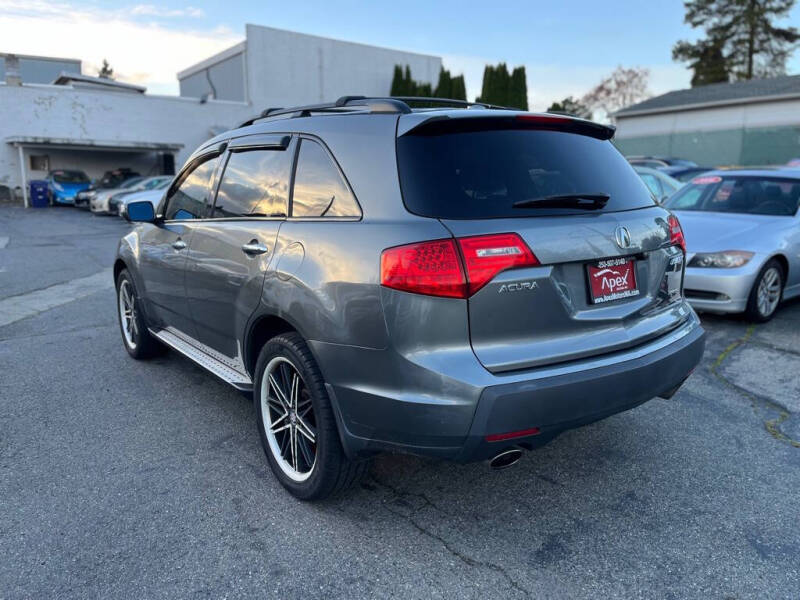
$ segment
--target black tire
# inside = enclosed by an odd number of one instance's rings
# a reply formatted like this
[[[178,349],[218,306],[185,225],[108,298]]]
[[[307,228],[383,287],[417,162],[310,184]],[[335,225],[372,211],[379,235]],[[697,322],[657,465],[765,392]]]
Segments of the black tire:
[[[324,384],[324,379],[304,340],[299,334],[293,332],[280,335],[269,340],[261,350],[256,366],[253,396],[262,445],[273,474],[289,492],[300,500],[320,500],[347,489],[360,479],[367,469],[368,460],[351,461],[347,458],[341,444],[332,406]],[[310,398],[316,430],[315,458],[305,481],[296,481],[284,472],[266,434],[264,407],[261,400],[262,386],[267,366],[274,363],[275,358],[287,360],[299,375],[305,392]],[[272,388],[267,384],[268,393]]]
[[[763,323],[771,320],[776,313],[782,299],[784,284],[785,286],[785,273],[782,264],[776,259],[771,259],[761,269],[754,283],[749,296],[745,315],[746,319],[753,322]],[[777,285],[779,289],[777,302],[765,314],[762,308],[759,304],[759,289],[766,276],[773,277],[775,272],[779,278]]]
[[[123,269],[118,275],[116,281],[117,303],[116,310],[124,347],[132,358],[139,360],[149,358],[161,353],[164,349],[163,345],[154,337],[150,334],[146,324],[143,312],[140,307],[140,299],[133,280],[127,269]],[[123,321],[120,296],[124,288],[132,293],[133,305],[132,316],[135,326],[130,334],[130,341],[126,331],[126,325]]]

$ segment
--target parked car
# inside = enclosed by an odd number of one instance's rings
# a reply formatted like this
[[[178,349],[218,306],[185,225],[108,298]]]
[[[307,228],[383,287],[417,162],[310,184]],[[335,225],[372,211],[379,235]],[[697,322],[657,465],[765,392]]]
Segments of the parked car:
[[[91,185],[88,189],[77,194],[75,200],[75,205],[81,208],[90,208],[91,199],[97,195],[101,190],[115,189],[121,186],[126,180],[136,177],[141,177],[138,173],[128,168],[121,168],[108,171],[106,171],[102,177]]]
[[[164,195],[164,190],[167,186],[164,187],[125,194],[120,197],[116,196],[112,197],[111,204],[112,211],[120,216],[124,217],[126,208],[129,203],[134,202],[146,201],[152,203],[154,211],[156,210],[160,201]]]
[[[692,179],[714,169],[713,167],[699,167],[677,166],[668,166],[664,167],[660,167],[657,169],[682,183],[686,183]]]
[[[363,458],[383,449],[461,461],[489,459],[494,467],[513,465],[525,449],[539,447],[563,432],[635,406],[655,396],[671,397],[701,359],[705,336],[695,313],[683,298],[684,242],[678,219],[656,203],[642,181],[609,140],[614,129],[577,118],[494,109],[412,109],[402,100],[347,97],[327,105],[274,110],[202,145],[181,169],[155,214],[150,202],[130,202],[125,213],[136,225],[120,241],[114,268],[119,323],[125,350],[137,360],[154,355],[162,344],[177,350],[238,389],[252,392],[263,449],[276,479],[298,498],[322,498],[354,481],[365,467]]]
[[[634,169],[644,182],[659,202],[663,202],[682,186],[680,182],[657,169],[639,166],[634,165]]]
[[[139,176],[128,178],[116,188],[100,189],[90,198],[90,209],[93,213],[100,214],[111,214],[111,210],[109,204],[111,197],[117,194],[136,190],[136,187],[146,178]]]
[[[51,170],[47,175],[49,204],[52,206],[58,204],[74,204],[76,195],[90,186],[90,181],[87,175],[83,171],[77,170],[59,170]]]
[[[673,157],[651,156],[630,156],[626,158],[631,164],[653,168],[658,168],[670,166],[678,166],[697,167],[696,163],[692,161]]]
[[[665,205],[679,216],[684,229],[688,246],[685,293],[691,304],[699,310],[723,313],[744,313],[752,321],[760,322],[772,319],[782,299],[800,296],[800,217],[797,212],[800,199],[800,172],[791,169],[775,170],[749,170],[713,171],[695,179],[671,198]]]
[[[128,188],[124,189],[112,194],[108,200],[108,213],[113,214],[120,215],[120,207],[128,197],[143,191],[154,190],[162,190],[170,184],[173,178],[172,176],[152,176],[144,178],[137,183]]]

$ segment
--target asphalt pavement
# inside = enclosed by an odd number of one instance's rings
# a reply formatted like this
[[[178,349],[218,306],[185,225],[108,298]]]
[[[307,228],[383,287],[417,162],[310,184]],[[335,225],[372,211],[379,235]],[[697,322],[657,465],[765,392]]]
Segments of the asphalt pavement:
[[[121,345],[110,273],[116,242],[129,226],[116,217],[99,217],[71,208],[34,209],[0,206],[0,463],[0,598],[546,598],[800,598],[800,303],[787,304],[770,324],[753,326],[738,318],[702,316],[709,337],[704,361],[674,398],[653,400],[633,410],[568,433],[504,471],[492,471],[484,464],[458,465],[396,454],[377,457],[362,485],[323,504],[295,501],[273,478],[260,447],[252,401],[173,352],[146,363],[132,360]]]

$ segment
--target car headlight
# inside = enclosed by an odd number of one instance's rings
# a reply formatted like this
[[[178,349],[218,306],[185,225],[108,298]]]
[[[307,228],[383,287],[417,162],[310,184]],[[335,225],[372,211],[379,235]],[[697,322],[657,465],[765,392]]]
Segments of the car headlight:
[[[59,183],[55,182],[53,184],[53,188],[58,191],[63,192],[64,190],[62,186]]]
[[[689,263],[688,267],[711,268],[733,268],[740,267],[748,263],[754,254],[753,252],[733,250],[711,253],[696,253]]]

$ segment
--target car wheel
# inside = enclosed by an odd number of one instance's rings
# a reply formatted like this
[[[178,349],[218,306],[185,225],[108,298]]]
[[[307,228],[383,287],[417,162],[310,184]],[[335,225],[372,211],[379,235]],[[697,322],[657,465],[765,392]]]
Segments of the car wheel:
[[[784,282],[784,276],[783,267],[777,259],[772,259],[764,265],[755,281],[749,297],[745,314],[748,319],[755,322],[765,322],[770,320],[776,312],[782,297]]]
[[[144,359],[155,355],[164,348],[150,333],[146,325],[143,314],[139,305],[139,298],[132,279],[127,269],[123,269],[118,276],[116,281],[117,299],[117,313],[124,346],[130,355],[136,359]]]
[[[305,500],[319,500],[345,489],[358,480],[367,469],[368,461],[351,461],[346,457],[340,441],[333,411],[321,373],[304,340],[296,333],[286,333],[271,339],[261,350],[257,363],[254,399],[261,441],[271,469],[282,485],[297,498]]]

